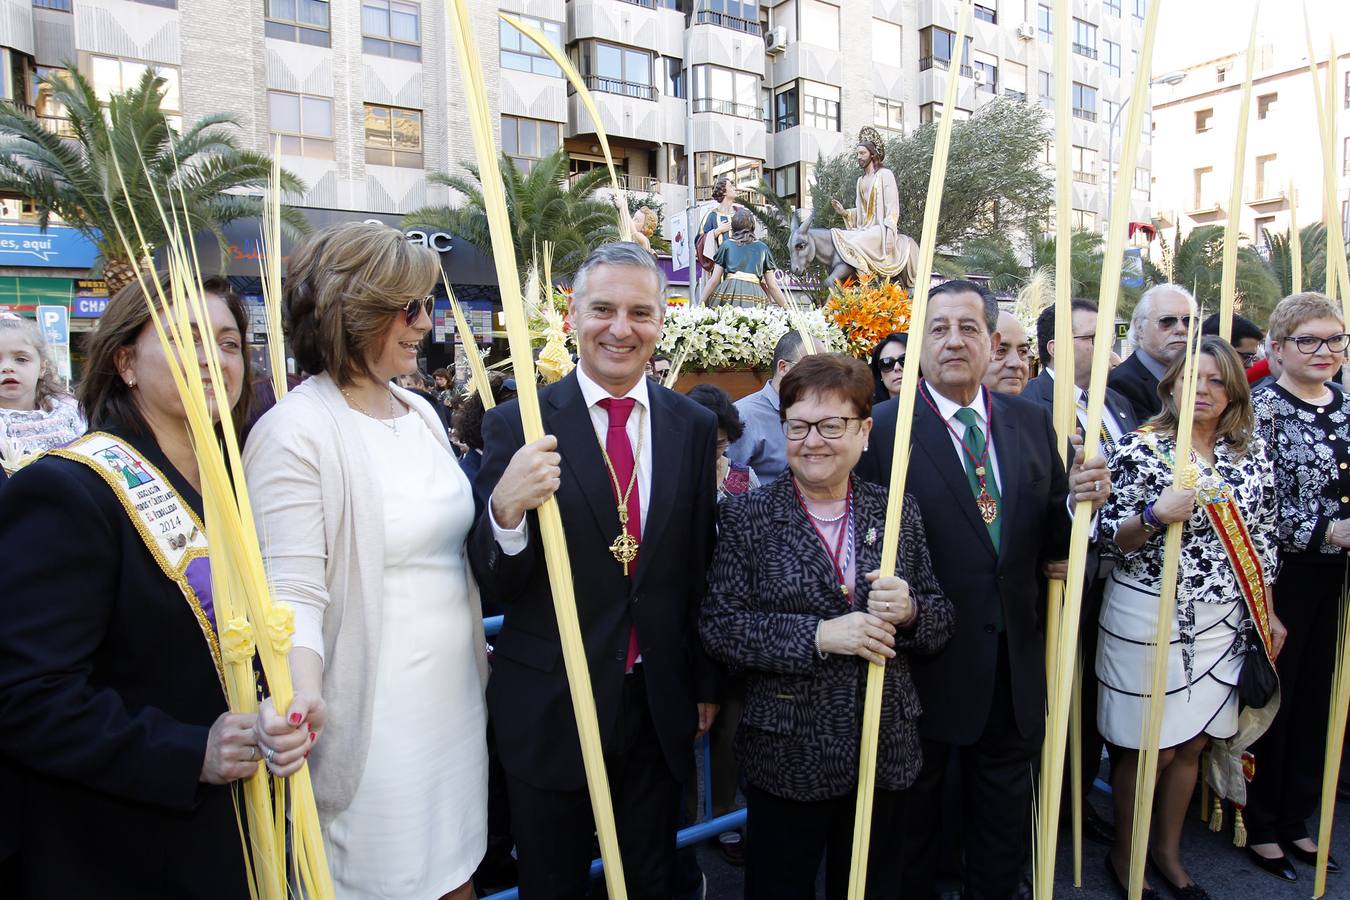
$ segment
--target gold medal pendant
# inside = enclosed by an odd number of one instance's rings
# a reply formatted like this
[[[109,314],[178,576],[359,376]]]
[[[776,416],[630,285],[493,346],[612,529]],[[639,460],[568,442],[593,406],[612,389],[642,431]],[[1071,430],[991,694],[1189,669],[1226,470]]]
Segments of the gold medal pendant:
[[[629,566],[638,556],[639,543],[625,530],[614,540],[609,549],[614,558],[622,565],[624,575],[629,576]]]
[[[991,525],[996,521],[998,515],[998,505],[996,500],[989,494],[985,488],[981,487],[981,491],[976,500],[976,504],[982,518],[987,527]]]

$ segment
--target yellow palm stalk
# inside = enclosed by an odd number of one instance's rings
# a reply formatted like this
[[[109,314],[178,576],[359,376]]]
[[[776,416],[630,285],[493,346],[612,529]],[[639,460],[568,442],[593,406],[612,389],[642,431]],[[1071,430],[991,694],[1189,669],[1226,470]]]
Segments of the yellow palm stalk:
[[[1065,752],[1065,736],[1072,717],[1075,734],[1080,724],[1070,715],[1075,703],[1065,705],[1059,698],[1072,692],[1075,684],[1078,629],[1067,630],[1065,600],[1081,603],[1081,592],[1066,592],[1066,582],[1056,579],[1048,584],[1046,649],[1047,671],[1047,719],[1035,815],[1036,831],[1033,861],[1033,895],[1039,900],[1047,900],[1053,895]],[[1055,341],[1058,360],[1069,359],[1067,372],[1057,361],[1052,417],[1064,465],[1069,465],[1068,441],[1076,426],[1075,381],[1072,329],[1071,125],[1070,78],[1060,77],[1055,82],[1056,138],[1056,229],[1055,292],[1056,318]],[[1070,72],[1071,0],[1056,0],[1054,35],[1055,72]],[[1081,880],[1081,798],[1078,790],[1080,761],[1074,753],[1072,787],[1075,884]]]
[[[1301,238],[1299,231],[1297,219],[1297,193],[1294,181],[1291,178],[1287,190],[1290,226],[1290,240],[1289,244],[1291,261],[1291,293],[1300,293],[1302,289],[1302,261]]]
[[[618,209],[618,220],[620,241],[633,241],[633,226],[625,199],[626,194],[620,185],[600,113],[580,74],[567,56],[560,51],[537,29],[525,23],[516,16],[503,12],[498,16],[531,40],[560,67],[592,119],[596,134],[608,167]],[[482,107],[483,115],[488,116],[485,96]]]
[[[264,212],[261,225],[260,264],[268,349],[269,368],[274,394],[277,401],[283,398],[288,390],[281,302],[282,298],[281,203],[281,138],[277,137],[274,149],[268,188],[264,198]]]
[[[1326,257],[1325,292],[1328,297],[1335,297],[1339,286],[1344,316],[1350,316],[1350,279],[1347,275],[1344,255],[1333,250],[1344,246],[1338,203],[1338,173],[1335,163],[1334,143],[1336,130],[1335,119],[1335,74],[1337,69],[1334,40],[1329,51],[1325,92],[1321,87],[1312,36],[1312,32],[1305,1],[1304,14],[1309,63],[1309,68],[1323,161],[1323,205],[1327,252]]]
[[[1320,898],[1325,895],[1327,871],[1336,793],[1347,722],[1347,706],[1350,699],[1350,612],[1346,611],[1350,603],[1350,594],[1340,608],[1338,641],[1332,685],[1332,700],[1328,714],[1328,725],[1323,774],[1323,801],[1319,816],[1318,847],[1313,898]]]
[[[1255,50],[1260,0],[1253,4],[1252,18],[1246,56],[1245,76],[1240,97],[1238,127],[1223,252],[1219,328],[1221,337],[1227,341],[1231,340],[1233,314],[1235,305],[1239,223],[1239,212],[1242,207],[1242,191],[1244,178],[1250,104],[1255,60]]]
[[[928,186],[910,321],[919,325],[910,329],[910,339],[902,379],[880,567],[882,577],[894,576],[898,559],[898,545],[911,439],[914,406],[917,396],[920,358],[936,240],[959,78],[949,72],[944,95],[944,114],[938,128]],[[849,900],[865,900],[884,673],[884,665],[868,664],[861,738],[858,783],[848,895]],[[971,5],[963,0],[958,5],[955,47],[963,47]]]
[[[543,428],[535,382],[530,335],[520,290],[520,281],[496,149],[493,143],[492,119],[486,101],[487,93],[468,8],[464,0],[447,0],[447,10],[467,97],[476,158],[478,162],[508,334],[513,371],[518,385],[518,402],[526,442],[542,438]],[[569,686],[610,900],[627,900],[626,890],[589,671],[578,620],[565,535],[557,500],[552,498],[537,510]],[[573,79],[576,71],[561,54],[556,60]],[[535,31],[512,17],[502,16],[525,34]],[[534,38],[547,53],[553,49],[537,32]]]

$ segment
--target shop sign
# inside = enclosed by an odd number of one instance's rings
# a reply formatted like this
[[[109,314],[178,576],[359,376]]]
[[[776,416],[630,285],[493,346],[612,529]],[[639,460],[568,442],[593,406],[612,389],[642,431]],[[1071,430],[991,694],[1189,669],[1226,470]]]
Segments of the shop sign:
[[[71,312],[73,317],[80,318],[97,318],[102,315],[109,301],[108,290],[106,281],[95,279],[75,279],[72,308]]]
[[[51,225],[44,231],[35,224],[22,224],[0,223],[0,266],[21,267],[76,268],[82,269],[91,267],[99,256],[96,245],[76,229],[64,226]]]

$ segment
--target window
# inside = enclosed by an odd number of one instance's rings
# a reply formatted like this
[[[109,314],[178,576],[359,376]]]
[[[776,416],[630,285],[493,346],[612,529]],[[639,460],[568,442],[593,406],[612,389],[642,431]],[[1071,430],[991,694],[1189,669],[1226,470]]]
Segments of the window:
[[[788,166],[772,170],[771,175],[771,185],[775,193],[781,198],[790,199],[794,206],[800,206],[799,197],[799,166],[794,164]]]
[[[1350,175],[1350,138],[1345,138],[1343,145],[1343,175]]]
[[[1146,16],[1147,8],[1147,0],[1133,0],[1133,17],[1137,24],[1142,24]]]
[[[1276,108],[1278,99],[1278,93],[1260,95],[1257,99],[1257,117],[1260,121],[1266,119],[1272,111]]]
[[[1079,230],[1095,231],[1097,228],[1097,214],[1093,211],[1077,209],[1071,210],[1071,217],[1070,221],[1072,229]]]
[[[330,46],[329,0],[266,0],[266,12],[265,33],[267,37],[324,47]]]
[[[841,131],[840,112],[840,88],[808,80],[802,80],[802,124],[810,127],[837,132]]]
[[[1198,210],[1213,208],[1215,204],[1211,200],[1213,184],[1213,167],[1204,167],[1195,169],[1193,173],[1193,209]]]
[[[1074,145],[1071,149],[1071,166],[1073,180],[1088,184],[1096,184],[1098,180],[1097,169],[1097,152],[1093,149]]]
[[[1052,73],[1045,71],[1040,71],[1038,74],[1038,86],[1039,98],[1042,105],[1047,108],[1053,109],[1055,103]]]
[[[943,113],[943,103],[931,102],[920,106],[920,122],[921,126],[941,121]]]
[[[1271,249],[1269,232],[1274,229],[1275,219],[1274,215],[1266,217],[1257,217],[1254,221],[1254,229],[1258,251],[1263,255],[1269,255]]]
[[[694,4],[696,11],[694,24],[710,24],[759,36],[761,32],[757,0],[701,0]],[[658,5],[651,0],[627,0],[638,5],[649,6]],[[678,8],[679,4],[673,0],[666,0],[659,5],[669,8]]]
[[[974,74],[981,81],[976,90],[997,94],[998,90],[998,67],[996,63],[997,58],[976,52],[972,62]]]
[[[1002,67],[1002,77],[1005,95],[1019,101],[1025,101],[1027,94],[1027,69],[1026,65],[1008,60],[1004,60]]]
[[[839,7],[816,0],[801,0],[801,30],[800,39],[804,42],[834,50],[839,50],[839,26],[840,16]]]
[[[878,19],[873,19],[872,38],[872,59],[874,63],[879,63],[898,67],[901,63],[901,52],[902,34],[900,25]]]
[[[1213,111],[1212,107],[1207,109],[1197,110],[1194,115],[1195,127],[1195,133],[1201,133],[1209,131],[1212,126]]]
[[[688,185],[688,158],[682,145],[667,144],[667,160],[668,164],[667,183],[682,185]]]
[[[281,136],[281,151],[283,155],[300,156],[314,159],[335,160],[333,117],[333,102],[331,98],[276,91],[268,91],[269,132]]]
[[[761,81],[758,75],[713,65],[695,65],[693,69],[693,113],[711,112],[757,120],[762,119],[761,94]]]
[[[1135,190],[1147,193],[1151,190],[1151,176],[1148,169],[1137,167],[1135,171],[1133,186]]]
[[[1096,105],[1096,88],[1089,86],[1074,81],[1072,88],[1073,116],[1090,122],[1097,122]]]
[[[974,15],[977,20],[987,22],[993,24],[997,24],[997,14],[995,8],[976,3],[974,6]]]
[[[166,8],[177,8],[177,0],[132,0],[132,2],[136,2],[144,4]]]
[[[920,31],[920,71],[932,68],[948,69],[952,60],[955,36],[953,32],[934,26],[930,26]],[[966,37],[962,56],[963,74],[969,76],[971,72],[968,67],[973,38]]]
[[[502,115],[501,120],[501,151],[510,158],[520,172],[528,172],[538,160],[555,153],[561,146],[561,125],[556,122]]]
[[[1279,177],[1277,171],[1277,154],[1259,155],[1255,160],[1255,199],[1260,200],[1278,196],[1279,190]]]
[[[1120,0],[1104,0],[1103,6],[1108,14],[1119,19],[1121,16],[1121,5]]]
[[[762,117],[766,127],[766,131],[773,132],[773,93],[771,88],[767,87],[761,87],[761,94]]]
[[[657,95],[652,84],[652,54],[648,51],[600,41],[585,40],[580,42],[573,50],[574,59],[580,57],[580,69],[588,89],[654,101]],[[758,102],[757,96],[751,102]]]
[[[36,8],[42,8],[68,12],[72,11],[72,0],[33,0],[32,5]]]
[[[785,0],[778,5],[769,9],[769,25],[770,29],[781,27],[785,30],[788,43],[798,41],[797,16],[797,0]]]
[[[422,127],[422,111],[366,104],[364,108],[365,114],[365,154],[367,164],[418,168],[423,168]]]
[[[562,70],[536,44],[507,22],[499,19],[500,64],[503,68],[555,77],[562,77]],[[560,22],[537,19],[525,16],[516,16],[525,24],[536,28],[558,49],[562,48],[562,26]]]
[[[798,110],[798,89],[795,83],[777,91],[774,102],[775,112],[775,131],[780,132],[799,125]]]
[[[749,194],[747,202],[756,202],[751,199],[758,196],[760,183],[763,179],[763,162],[757,159],[747,158],[716,152],[699,152],[694,154],[695,180],[695,198],[700,201],[711,199],[712,188],[719,178],[728,176],[742,195]]]
[[[1103,119],[1107,124],[1115,124],[1121,113],[1121,105],[1117,102],[1103,99],[1101,102]]]
[[[903,106],[900,101],[879,97],[874,97],[874,125],[879,128],[903,133]]]
[[[1105,67],[1109,73],[1117,77],[1121,77],[1121,44],[1105,39],[1104,44],[1105,54],[1104,61]]]
[[[1038,40],[1043,43],[1052,43],[1053,39],[1053,13],[1052,8],[1044,4],[1038,4]]]
[[[363,0],[362,11],[363,53],[415,61],[421,61],[420,30],[420,8],[417,4],[395,0]]]
[[[1072,49],[1074,53],[1093,59],[1097,59],[1097,26],[1081,19],[1073,18],[1073,36]]]
[[[121,93],[136,86],[146,69],[152,69],[165,80],[161,97],[161,107],[167,113],[181,110],[179,71],[176,67],[148,63],[134,60],[92,55],[89,59],[89,75],[99,101],[106,104],[114,93]]]
[[[664,95],[681,99],[686,98],[685,74],[682,66],[682,62],[679,58],[662,57],[658,65],[663,75],[662,91]]]
[[[1343,94],[1344,94],[1343,105],[1345,109],[1350,109],[1350,71],[1346,71],[1344,79],[1344,83]]]

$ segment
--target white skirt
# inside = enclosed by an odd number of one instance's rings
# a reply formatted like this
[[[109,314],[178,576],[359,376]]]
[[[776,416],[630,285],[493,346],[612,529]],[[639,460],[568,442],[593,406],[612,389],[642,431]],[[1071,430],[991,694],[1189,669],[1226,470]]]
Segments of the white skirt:
[[[1238,729],[1238,684],[1243,658],[1232,651],[1244,614],[1244,604],[1240,597],[1228,603],[1195,603],[1195,638],[1191,685],[1187,685],[1176,618],[1171,627],[1160,748],[1176,747],[1203,732],[1217,739],[1232,738]],[[1121,576],[1117,570],[1108,579],[1102,606],[1096,672],[1099,682],[1098,728],[1102,738],[1120,747],[1139,749],[1144,719],[1148,712],[1153,649],[1156,636],[1158,593],[1155,588]]]

